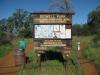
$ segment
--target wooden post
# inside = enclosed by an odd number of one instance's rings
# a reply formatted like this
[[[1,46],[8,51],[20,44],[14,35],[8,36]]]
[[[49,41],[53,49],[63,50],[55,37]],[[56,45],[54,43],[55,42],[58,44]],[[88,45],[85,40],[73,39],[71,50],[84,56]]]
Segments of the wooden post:
[[[77,45],[77,57],[78,59],[81,55],[80,56],[81,52],[80,54],[81,47],[80,46],[80,42],[78,40]]]
[[[67,70],[67,60],[65,58],[64,64],[65,74]]]
[[[76,43],[78,44],[78,51],[80,51],[80,42]]]
[[[39,69],[41,69],[41,54],[39,53],[37,53],[37,61]]]
[[[64,58],[64,63],[65,75],[66,75],[68,62],[69,62],[69,57],[70,51],[68,47],[67,46],[65,47],[64,48],[63,54]]]

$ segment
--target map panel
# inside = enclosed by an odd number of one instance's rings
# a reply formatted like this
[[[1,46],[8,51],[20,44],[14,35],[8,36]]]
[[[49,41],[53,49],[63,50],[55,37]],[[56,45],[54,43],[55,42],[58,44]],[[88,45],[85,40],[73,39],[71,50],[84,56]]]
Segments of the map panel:
[[[65,25],[35,25],[35,38],[53,38],[51,39],[55,38],[62,39],[71,38],[71,29],[65,29]]]

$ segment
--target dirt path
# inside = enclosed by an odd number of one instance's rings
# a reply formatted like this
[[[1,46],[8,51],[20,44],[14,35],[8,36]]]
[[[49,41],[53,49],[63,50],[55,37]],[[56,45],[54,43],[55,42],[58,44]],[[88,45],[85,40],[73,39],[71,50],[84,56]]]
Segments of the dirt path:
[[[15,50],[12,51],[9,53],[4,57],[0,59],[0,75],[18,75],[19,69],[19,67],[17,66],[15,66],[14,51]],[[33,47],[32,43],[28,43],[30,44],[26,47],[26,52],[25,50],[26,56],[30,51],[31,49],[32,51],[32,45]]]
[[[97,75],[97,72],[94,64],[91,63],[87,60],[83,58],[84,59],[81,59],[79,60],[81,64],[82,68],[83,67],[85,74],[86,75]]]
[[[81,51],[78,52],[79,56],[79,60],[80,64],[82,67],[84,71],[85,75],[97,75],[97,72],[94,64],[93,64],[88,60],[82,56]],[[81,49],[85,48],[86,46],[87,45],[83,44],[81,45]]]

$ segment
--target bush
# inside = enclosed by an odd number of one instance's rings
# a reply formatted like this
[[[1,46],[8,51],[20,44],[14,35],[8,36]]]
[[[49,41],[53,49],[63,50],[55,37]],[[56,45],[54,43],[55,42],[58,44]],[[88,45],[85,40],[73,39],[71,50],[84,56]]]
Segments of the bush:
[[[32,38],[32,30],[29,28],[25,29],[21,29],[19,32],[19,36],[18,34],[19,37]]]
[[[2,45],[8,43],[12,40],[11,33],[10,32],[0,31],[0,45]]]
[[[0,31],[0,45],[7,43],[9,41],[5,38],[7,38],[6,34],[4,32]]]
[[[92,43],[93,45],[97,47],[98,46],[100,46],[100,35],[97,35],[93,38]]]

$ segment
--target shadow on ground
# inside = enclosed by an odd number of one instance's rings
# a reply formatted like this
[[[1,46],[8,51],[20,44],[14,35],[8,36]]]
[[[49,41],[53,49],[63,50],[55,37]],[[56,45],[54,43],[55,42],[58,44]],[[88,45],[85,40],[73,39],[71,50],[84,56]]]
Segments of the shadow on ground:
[[[41,61],[44,62],[48,60],[57,60],[61,63],[63,64],[64,62],[65,61],[61,52],[51,51],[46,51],[45,53],[41,55]]]

